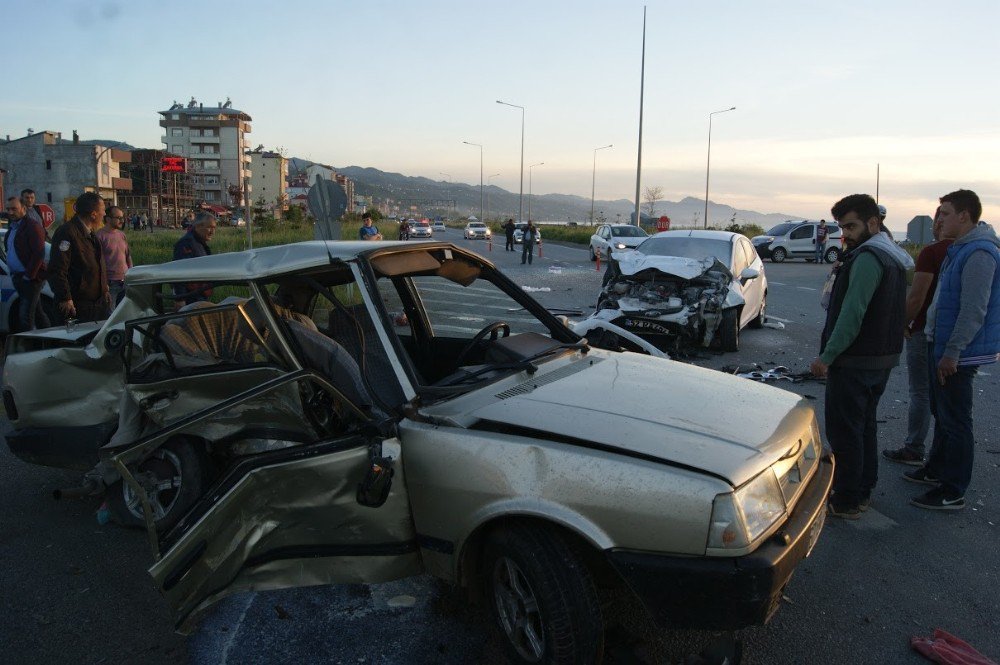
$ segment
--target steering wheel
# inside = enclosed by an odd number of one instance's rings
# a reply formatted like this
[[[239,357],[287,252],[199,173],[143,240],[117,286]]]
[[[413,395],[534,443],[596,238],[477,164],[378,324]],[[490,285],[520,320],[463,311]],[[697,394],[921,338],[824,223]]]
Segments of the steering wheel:
[[[459,354],[456,361],[456,367],[461,367],[467,356],[479,345],[480,345],[487,335],[491,335],[491,341],[498,340],[499,333],[502,329],[502,337],[508,337],[510,334],[510,328],[509,324],[503,321],[496,321],[489,324],[479,331],[462,350]]]

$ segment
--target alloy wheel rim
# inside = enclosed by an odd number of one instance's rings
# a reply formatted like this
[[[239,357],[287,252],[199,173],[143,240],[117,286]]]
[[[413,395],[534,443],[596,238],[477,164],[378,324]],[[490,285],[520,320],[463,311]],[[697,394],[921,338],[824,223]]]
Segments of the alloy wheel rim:
[[[501,624],[510,642],[521,657],[528,662],[540,662],[545,652],[545,646],[542,617],[537,599],[525,575],[514,561],[507,557],[501,557],[496,562],[493,572],[494,599]]]

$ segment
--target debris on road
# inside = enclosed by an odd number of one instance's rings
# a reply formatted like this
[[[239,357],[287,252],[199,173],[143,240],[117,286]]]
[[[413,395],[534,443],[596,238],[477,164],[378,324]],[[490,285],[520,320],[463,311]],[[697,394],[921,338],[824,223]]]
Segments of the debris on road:
[[[997,665],[996,662],[984,656],[969,644],[941,629],[935,629],[933,637],[912,637],[910,643],[912,648],[930,661],[947,665]]]
[[[773,321],[769,319],[763,322],[761,326],[768,328],[779,330],[785,329],[784,323],[777,321]]]

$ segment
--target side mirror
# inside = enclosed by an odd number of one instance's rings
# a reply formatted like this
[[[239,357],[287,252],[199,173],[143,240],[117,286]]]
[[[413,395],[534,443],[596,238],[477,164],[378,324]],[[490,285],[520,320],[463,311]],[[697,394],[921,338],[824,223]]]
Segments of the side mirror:
[[[746,267],[740,274],[739,278],[742,284],[744,284],[749,281],[757,278],[760,276],[760,272],[756,269],[751,267]]]

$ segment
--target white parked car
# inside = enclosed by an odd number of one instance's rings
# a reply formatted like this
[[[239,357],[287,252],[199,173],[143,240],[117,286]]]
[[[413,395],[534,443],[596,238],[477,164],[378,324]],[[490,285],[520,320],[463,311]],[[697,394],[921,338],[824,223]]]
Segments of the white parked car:
[[[411,238],[432,238],[433,234],[433,230],[429,222],[425,220],[418,221],[410,220],[409,234]]]
[[[439,232],[446,232],[447,228],[443,220],[435,220],[432,225],[432,231],[436,233]]]
[[[590,239],[590,260],[595,261],[599,255],[604,260],[610,259],[612,251],[617,250],[634,249],[649,236],[643,229],[637,226],[628,224],[601,224]]]
[[[612,335],[624,330],[649,341],[662,350],[677,350],[681,345],[719,346],[726,351],[738,351],[740,330],[746,326],[759,327],[763,324],[766,308],[767,282],[762,261],[747,238],[739,234],[721,231],[678,230],[662,232],[649,237],[635,249],[614,252],[595,313],[589,318],[607,322],[605,329]],[[588,338],[596,342],[595,333],[588,333]]]
[[[467,239],[487,239],[491,237],[492,233],[489,227],[485,223],[477,221],[473,221],[468,223],[464,230],[464,237]]]
[[[808,221],[788,221],[777,225],[768,230],[766,234],[754,237],[752,243],[760,256],[764,258],[769,258],[777,264],[792,258],[802,258],[812,262],[815,258],[816,230],[819,226],[818,222]],[[828,235],[824,244],[823,258],[828,264],[840,260],[842,231],[835,222],[827,222]]]

